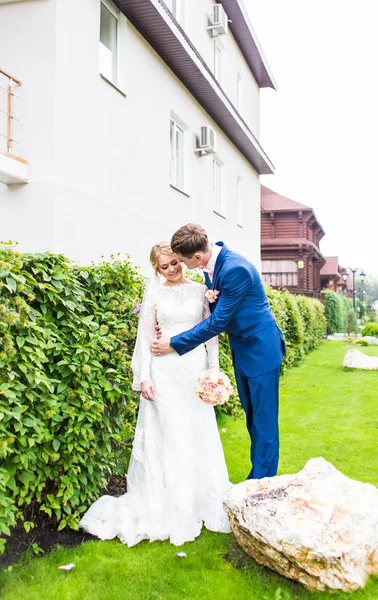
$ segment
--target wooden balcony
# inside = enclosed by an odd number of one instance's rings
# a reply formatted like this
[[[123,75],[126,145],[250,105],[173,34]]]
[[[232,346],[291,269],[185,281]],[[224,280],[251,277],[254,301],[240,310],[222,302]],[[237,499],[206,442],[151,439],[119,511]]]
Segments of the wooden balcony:
[[[15,101],[19,100],[18,90],[23,83],[0,68],[0,182],[7,184],[7,185],[27,183],[29,180],[29,162],[18,155],[15,148],[20,141],[16,139],[15,128],[15,124],[20,121],[15,112]]]

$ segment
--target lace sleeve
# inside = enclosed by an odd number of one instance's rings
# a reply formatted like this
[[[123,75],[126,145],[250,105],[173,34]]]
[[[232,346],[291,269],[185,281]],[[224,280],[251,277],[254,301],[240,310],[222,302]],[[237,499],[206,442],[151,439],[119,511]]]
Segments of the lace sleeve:
[[[151,346],[155,336],[155,327],[157,322],[156,315],[156,293],[147,293],[142,306],[139,319],[137,339],[134,350],[131,366],[133,370],[133,380],[132,389],[136,391],[141,389],[141,383],[150,378],[150,371],[152,355],[151,350]]]
[[[219,369],[219,349],[218,336],[216,336],[207,341],[205,345],[207,350],[208,360],[208,365],[209,369],[216,368],[214,369]],[[206,286],[204,290],[203,303],[203,320],[207,319],[211,314],[208,300],[205,295],[206,290]]]

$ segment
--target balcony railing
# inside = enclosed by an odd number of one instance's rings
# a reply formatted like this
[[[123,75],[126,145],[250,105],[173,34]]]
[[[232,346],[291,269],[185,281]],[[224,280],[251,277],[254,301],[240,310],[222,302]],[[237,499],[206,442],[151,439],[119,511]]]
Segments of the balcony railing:
[[[1,91],[0,112],[2,116],[0,132],[1,137],[6,140],[6,151],[9,155],[14,153],[14,145],[20,142],[14,138],[14,133],[15,128],[14,126],[15,122],[20,120],[15,115],[15,99],[19,99],[19,97],[16,93],[17,88],[22,85],[21,81],[10,75],[1,69],[0,70],[0,89]]]
[[[0,181],[7,184],[22,183],[26,183],[29,178],[29,170],[28,161],[19,157],[16,147],[21,141],[17,138],[16,126],[19,122],[17,101],[21,99],[17,92],[22,84],[20,80],[11,75],[0,68]]]

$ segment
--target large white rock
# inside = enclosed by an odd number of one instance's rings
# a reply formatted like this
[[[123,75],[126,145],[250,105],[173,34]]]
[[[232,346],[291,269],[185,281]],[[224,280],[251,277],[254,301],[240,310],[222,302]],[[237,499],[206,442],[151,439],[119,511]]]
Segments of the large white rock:
[[[284,475],[256,480],[248,480],[232,487],[227,494],[225,501],[233,531],[240,546],[258,562],[289,578],[297,580],[310,589],[352,591],[364,586],[369,574],[378,574],[378,490],[373,485],[356,481],[345,476],[322,458],[310,459],[301,472],[291,475]]]
[[[373,336],[366,336],[360,339],[366,340],[369,344],[378,345],[378,338]]]
[[[347,368],[354,369],[374,370],[378,370],[378,357],[373,357],[366,355],[360,351],[352,347],[346,354],[343,361],[343,366]]]

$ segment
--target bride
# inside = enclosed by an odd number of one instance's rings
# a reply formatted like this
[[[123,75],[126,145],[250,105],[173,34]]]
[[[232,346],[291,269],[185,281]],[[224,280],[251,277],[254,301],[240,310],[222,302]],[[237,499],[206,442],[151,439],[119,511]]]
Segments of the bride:
[[[218,368],[218,339],[214,338],[181,357],[175,353],[157,357],[152,357],[151,348],[157,322],[167,335],[171,336],[191,328],[210,314],[205,285],[185,280],[181,264],[166,241],[153,246],[149,259],[155,271],[146,289],[140,316],[137,339],[132,364],[134,375],[133,389],[141,391],[140,406],[128,476],[128,493],[118,498],[103,496],[92,505],[80,521],[80,527],[101,539],[111,539],[118,536],[123,543],[132,546],[145,539],[152,541],[169,539],[176,547],[194,539],[200,534],[203,524],[209,530],[226,533],[230,531],[228,518],[221,500],[230,485],[213,407],[202,402],[196,395],[195,386],[198,375],[207,368]],[[161,275],[165,281],[160,285]]]

